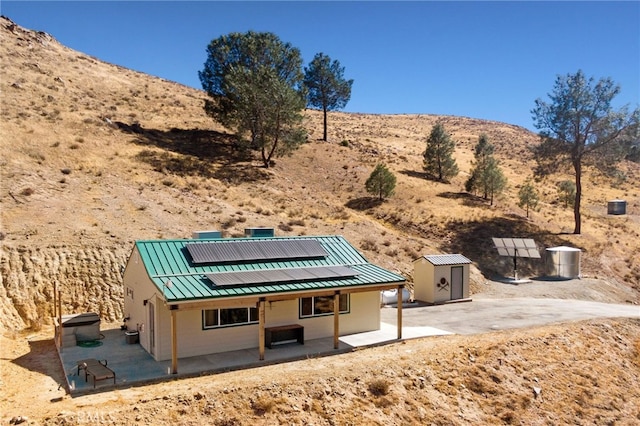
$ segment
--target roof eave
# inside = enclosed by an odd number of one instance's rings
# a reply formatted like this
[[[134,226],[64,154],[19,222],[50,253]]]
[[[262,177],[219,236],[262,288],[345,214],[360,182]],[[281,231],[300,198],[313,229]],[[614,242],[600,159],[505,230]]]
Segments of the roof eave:
[[[256,293],[245,295],[232,295],[212,296],[193,298],[171,299],[165,299],[165,305],[214,304],[223,303],[226,307],[230,303],[235,304],[238,302],[246,301],[249,303],[255,303],[262,298],[267,301],[290,300],[305,297],[312,297],[332,295],[338,293],[356,293],[387,290],[396,288],[405,284],[407,280],[390,281],[383,283],[338,287],[329,287],[306,290],[296,290],[277,292]]]

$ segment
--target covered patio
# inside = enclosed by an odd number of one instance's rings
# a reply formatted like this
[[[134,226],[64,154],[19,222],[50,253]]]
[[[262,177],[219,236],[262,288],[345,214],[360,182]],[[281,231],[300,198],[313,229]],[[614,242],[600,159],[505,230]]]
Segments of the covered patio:
[[[116,326],[102,330],[101,345],[93,347],[76,346],[63,348],[59,353],[69,393],[73,396],[94,392],[108,391],[117,388],[137,386],[155,382],[185,378],[239,369],[254,368],[271,364],[332,355],[347,352],[358,348],[398,342],[396,324],[382,323],[380,330],[343,336],[340,337],[338,347],[334,350],[333,337],[306,340],[304,345],[293,343],[286,343],[264,351],[264,360],[259,360],[259,347],[247,349],[192,357],[180,358],[180,372],[172,375],[171,360],[157,361],[139,344],[127,343],[125,331]],[[97,382],[95,387],[91,376],[86,379],[83,370],[78,373],[77,362],[85,359],[94,359],[107,362],[107,367],[115,372],[115,385],[112,379]],[[404,338],[415,338],[449,333],[434,328],[424,327],[403,327]]]

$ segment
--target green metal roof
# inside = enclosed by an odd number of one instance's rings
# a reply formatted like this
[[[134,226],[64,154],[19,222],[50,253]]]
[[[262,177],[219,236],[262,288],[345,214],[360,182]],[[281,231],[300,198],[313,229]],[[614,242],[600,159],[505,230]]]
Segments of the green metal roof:
[[[191,243],[226,244],[251,238],[197,240],[192,239],[178,240],[155,240],[137,241],[135,245],[150,278],[165,297],[168,303],[247,296],[261,296],[280,293],[334,289],[381,284],[404,283],[405,279],[401,276],[370,263],[352,246],[342,236],[276,237],[269,239],[280,240],[306,239],[319,242],[328,253],[327,257],[281,261],[260,261],[216,264],[194,264],[185,245]],[[348,266],[359,274],[353,277],[312,281],[275,282],[232,287],[218,287],[207,278],[205,274],[234,271],[251,271],[329,266]],[[170,280],[171,285],[165,285]]]

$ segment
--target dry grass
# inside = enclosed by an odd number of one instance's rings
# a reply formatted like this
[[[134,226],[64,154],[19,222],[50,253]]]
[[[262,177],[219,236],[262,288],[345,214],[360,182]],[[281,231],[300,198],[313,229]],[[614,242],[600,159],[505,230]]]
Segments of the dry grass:
[[[312,359],[116,391],[77,398],[63,398],[53,405],[49,400],[57,395],[55,378],[60,374],[47,360],[54,346],[32,335],[30,345],[24,338],[9,347],[7,337],[2,337],[2,357],[21,355],[20,363],[3,363],[4,375],[18,375],[23,382],[37,385],[42,391],[28,399],[23,396],[27,389],[10,387],[0,408],[7,415],[27,415],[38,424],[77,424],[81,415],[100,415],[111,424],[253,424],[595,424],[636,424],[640,419],[640,393],[637,384],[640,379],[640,324],[639,320],[597,320],[474,336],[450,336],[421,339],[324,358]],[[44,365],[50,371],[42,375]]]
[[[411,277],[413,260],[426,253],[459,252],[473,260],[472,289],[480,288],[488,275],[510,273],[510,265],[495,256],[490,236],[531,236],[542,246],[569,245],[583,248],[582,274],[606,279],[607,291],[622,301],[640,302],[640,215],[640,168],[631,162],[622,165],[626,180],[608,178],[588,170],[584,178],[583,235],[572,235],[572,212],[557,202],[556,183],[571,176],[559,175],[536,184],[542,195],[540,207],[527,221],[517,203],[517,187],[529,177],[533,162],[528,147],[537,142],[536,135],[514,125],[467,118],[430,115],[370,115],[333,112],[329,116],[329,143],[319,142],[322,114],[314,110],[305,113],[310,142],[266,171],[251,153],[234,149],[232,134],[203,113],[203,92],[109,64],[62,46],[47,35],[25,30],[0,20],[0,79],[3,83],[0,142],[0,164],[2,232],[2,284],[0,326],[9,330],[25,326],[44,327],[52,301],[51,282],[58,282],[72,297],[63,300],[65,310],[92,309],[112,320],[122,319],[120,267],[125,263],[135,239],[190,237],[193,230],[220,229],[227,236],[241,236],[246,226],[278,227],[278,235],[343,235],[377,264]],[[38,424],[78,423],[81,410],[108,410],[114,424],[159,424],[172,417],[177,424],[448,424],[631,424],[639,422],[640,341],[638,322],[596,322],[485,336],[430,339],[334,357],[223,375],[126,390],[107,395],[51,403],[57,384],[46,357],[37,361],[45,375],[3,360],[3,372],[26,386],[8,386],[1,412],[17,416],[29,412]],[[463,191],[475,144],[480,134],[488,134],[511,186],[494,207]],[[448,184],[428,181],[422,171],[422,154],[428,133],[439,119],[457,143],[455,156],[462,173]],[[381,204],[370,199],[363,184],[379,161],[387,163],[398,179],[396,195]],[[22,336],[3,340],[2,359],[27,363],[37,351]],[[626,198],[629,215],[614,218],[606,214],[606,200]],[[368,386],[380,379],[389,384],[386,394],[372,396]],[[523,271],[540,272],[540,263],[522,262]],[[532,387],[542,387],[541,396],[535,398]],[[206,397],[194,401],[196,391]]]

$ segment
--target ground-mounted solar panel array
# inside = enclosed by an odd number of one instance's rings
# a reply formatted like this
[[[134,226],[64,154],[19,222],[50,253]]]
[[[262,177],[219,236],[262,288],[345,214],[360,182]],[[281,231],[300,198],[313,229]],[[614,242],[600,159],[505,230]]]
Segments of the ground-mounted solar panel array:
[[[541,258],[540,254],[534,240],[533,239],[517,238],[492,238],[494,244],[497,249],[500,256],[518,257],[527,258]]]

